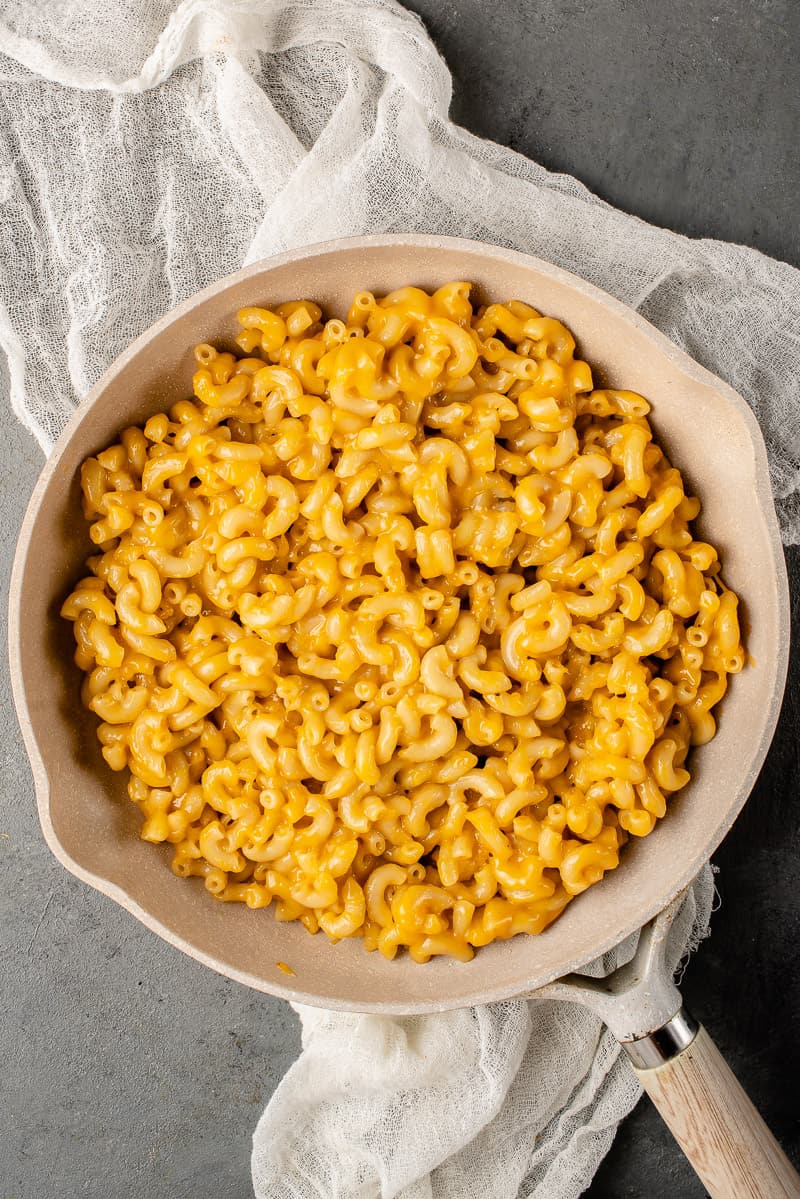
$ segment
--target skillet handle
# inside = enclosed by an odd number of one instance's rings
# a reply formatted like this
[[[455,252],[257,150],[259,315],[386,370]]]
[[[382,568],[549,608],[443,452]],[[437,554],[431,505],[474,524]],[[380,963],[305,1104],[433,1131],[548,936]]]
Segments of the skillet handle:
[[[637,1076],[713,1199],[799,1199],[800,1178],[703,1026],[697,1025],[683,1008],[670,1022],[651,1036],[623,1044],[631,1058]]]

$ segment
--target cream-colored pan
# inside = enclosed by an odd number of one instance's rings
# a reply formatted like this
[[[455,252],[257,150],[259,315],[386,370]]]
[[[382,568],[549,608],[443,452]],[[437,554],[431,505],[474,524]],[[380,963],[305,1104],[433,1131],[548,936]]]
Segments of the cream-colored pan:
[[[119,358],[78,409],[52,453],[33,494],[20,536],[10,596],[10,652],[16,704],[33,771],[42,826],[51,849],[69,870],[122,905],[157,934],[207,965],[247,985],[300,1002],[333,1008],[392,1013],[422,1013],[528,994],[574,971],[668,907],[692,879],[729,829],[755,782],[775,728],[785,677],[788,649],[788,592],[763,443],[755,420],[745,402],[630,310],[581,280],[541,261],[495,247],[454,239],[398,235],[322,244],[253,265],[190,299],[144,334]],[[57,613],[90,548],[79,500],[78,473],[82,459],[109,443],[120,429],[190,394],[194,343],[230,339],[239,307],[307,297],[342,315],[353,292],[365,288],[381,293],[406,283],[432,288],[451,278],[474,281],[478,297],[521,298],[567,323],[600,382],[640,391],[652,401],[656,431],[704,504],[700,527],[720,549],[727,581],[741,596],[750,662],[724,700],[718,736],[693,757],[691,780],[652,835],[627,846],[619,869],[575,901],[545,934],[489,945],[467,965],[440,959],[422,967],[404,958],[389,963],[351,940],[336,945],[241,905],[215,904],[199,884],[174,877],[167,853],[137,839],[138,813],[126,796],[124,779],[108,771],[98,751],[94,718],[79,705],[79,675],[72,661],[71,630]],[[735,1154],[721,1120],[726,1104],[716,1103],[716,1129],[698,1137],[691,1156],[712,1158],[704,1180],[713,1193],[728,1196],[796,1194],[796,1180],[763,1126],[756,1125]],[[620,1039],[643,1036],[674,1016],[681,1001],[669,982],[651,983],[628,992],[618,1019],[603,1013]],[[704,1037],[670,1024],[654,1060],[673,1054],[672,1063],[643,1070],[643,1080],[663,1085],[706,1047]],[[705,1085],[695,1084],[691,1122],[696,1133]],[[649,968],[657,970],[662,922],[653,932]],[[279,971],[279,961],[292,966],[294,979]],[[672,1124],[686,1119],[684,1103]],[[650,1006],[636,1006],[645,990]],[[637,1046],[647,1058],[647,1038]],[[673,1056],[692,1037],[690,1049]]]

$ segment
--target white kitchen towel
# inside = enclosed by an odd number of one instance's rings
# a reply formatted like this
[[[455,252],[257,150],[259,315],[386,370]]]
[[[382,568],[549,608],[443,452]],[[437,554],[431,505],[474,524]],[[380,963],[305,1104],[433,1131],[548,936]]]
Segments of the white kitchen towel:
[[[417,1017],[346,1015],[300,1007],[304,1050],[278,1086],[255,1132],[252,1164],[256,1199],[516,1199],[575,1199],[585,1190],[612,1141],[620,1120],[633,1108],[641,1091],[624,1051],[598,1018],[576,1004],[544,999],[500,1003],[467,1010]],[[673,969],[707,932],[714,890],[711,867],[706,866],[692,887],[669,936],[667,958]],[[599,977],[630,960],[638,939],[638,933],[583,971]]]
[[[768,445],[774,490],[786,542],[800,542],[800,273],[747,248],[683,238],[621,213],[594,197],[581,184],[457,128],[448,118],[452,79],[419,20],[391,0],[94,0],[0,0],[0,378],[7,378],[13,408],[48,450],[78,400],[124,347],[167,309],[219,276],[275,251],[340,235],[387,231],[453,233],[528,251],[582,275],[632,306],[746,397],[760,421]],[[297,1196],[510,1199],[516,1192],[556,1199],[581,1193],[637,1093],[612,1041],[593,1018],[571,1005],[516,1003],[411,1021],[302,1012],[305,1049],[276,1094],[256,1133],[253,1162],[257,1199]],[[675,960],[707,927],[712,885],[705,871],[675,943]]]

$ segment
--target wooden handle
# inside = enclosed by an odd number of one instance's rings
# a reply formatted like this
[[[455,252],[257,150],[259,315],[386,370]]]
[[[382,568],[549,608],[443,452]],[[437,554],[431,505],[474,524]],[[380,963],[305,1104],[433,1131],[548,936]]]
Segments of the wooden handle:
[[[636,1074],[713,1199],[798,1199],[800,1195],[800,1178],[704,1028],[700,1026],[698,1033],[687,1048],[666,1063],[650,1069],[636,1069]]]

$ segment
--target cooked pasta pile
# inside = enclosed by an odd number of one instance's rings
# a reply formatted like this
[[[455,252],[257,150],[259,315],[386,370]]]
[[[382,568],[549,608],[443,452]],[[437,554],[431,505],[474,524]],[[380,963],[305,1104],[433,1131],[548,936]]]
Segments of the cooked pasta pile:
[[[579,894],[616,867],[627,836],[646,836],[687,779],[686,753],[716,733],[712,710],[743,663],[735,595],[721,583],[717,552],[690,529],[700,507],[651,435],[647,401],[633,392],[596,388],[567,328],[517,300],[472,311],[469,283],[453,282],[431,294],[409,286],[381,298],[358,293],[345,320],[328,319],[308,300],[240,311],[240,356],[199,345],[193,397],[131,429],[82,467],[83,495],[96,555],[62,609],[74,627],[85,704],[98,716],[103,757],[114,771],[130,770],[128,792],[143,814],[142,838],[173,845],[175,873],[200,877],[216,898],[264,908],[337,940],[356,935],[391,959],[402,946],[419,962],[441,953],[465,959],[494,939],[541,931]]]

